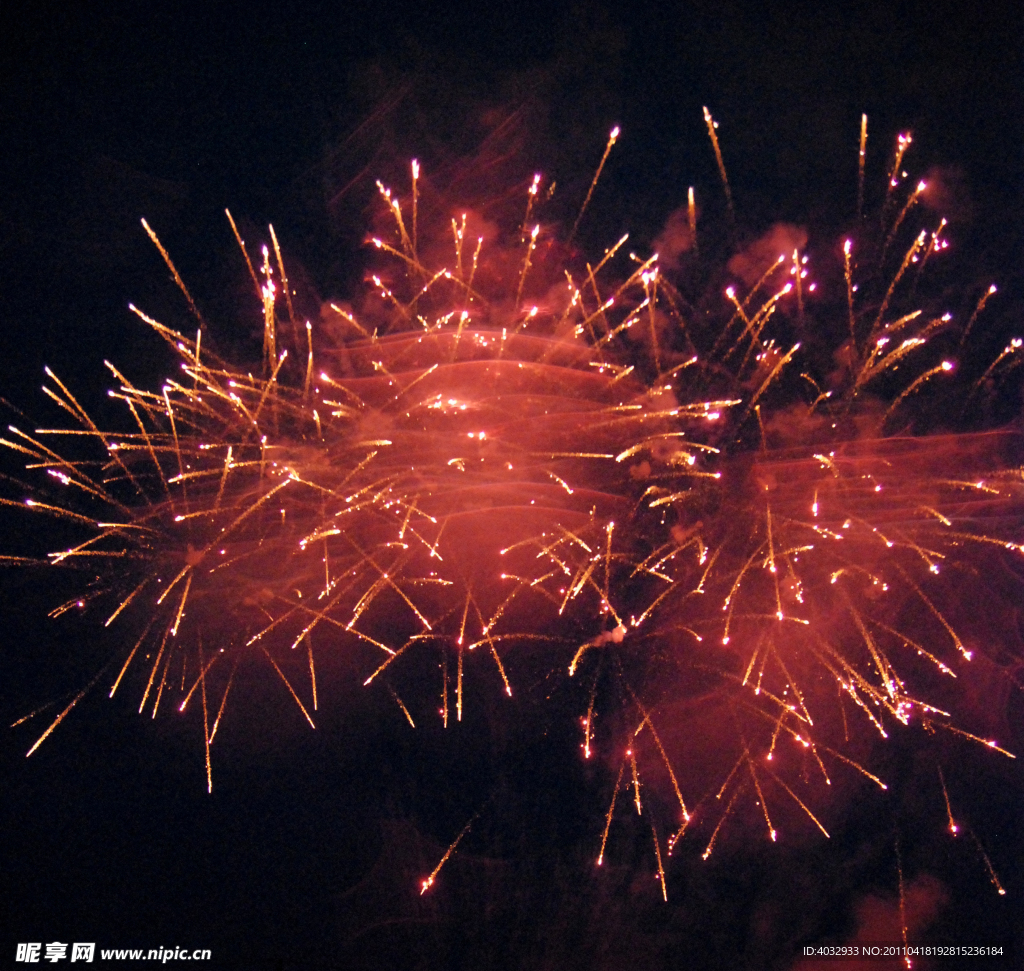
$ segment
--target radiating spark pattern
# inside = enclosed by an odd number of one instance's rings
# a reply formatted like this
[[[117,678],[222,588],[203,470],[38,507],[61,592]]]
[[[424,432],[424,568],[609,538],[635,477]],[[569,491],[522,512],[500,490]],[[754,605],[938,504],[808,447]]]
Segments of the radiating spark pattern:
[[[527,216],[510,228],[511,243],[493,261],[463,212],[451,220],[447,249],[432,240],[415,160],[409,202],[377,183],[392,226],[369,241],[386,263],[369,277],[372,298],[358,314],[332,304],[332,319],[299,325],[277,236],[255,266],[231,221],[263,311],[263,372],[259,378],[222,360],[200,343],[132,308],[178,355],[180,370],[155,391],[137,387],[111,363],[112,390],[128,416],[124,431],[103,431],[56,374],[43,389],[72,421],[67,427],[15,428],[1,441],[42,478],[35,494],[4,502],[66,523],[69,543],[46,557],[48,567],[82,570],[85,591],[51,613],[85,609],[125,631],[128,650],[98,676],[137,685],[141,711],[155,717],[165,695],[179,711],[202,706],[208,786],[212,786],[210,750],[242,661],[252,657],[314,727],[319,663],[344,663],[383,694],[413,729],[424,710],[461,722],[470,683],[491,683],[501,698],[546,675],[580,690],[581,756],[603,755],[615,774],[596,862],[609,854],[617,805],[648,818],[661,891],[667,895],[666,861],[690,829],[704,831],[706,859],[733,819],[749,810],[772,842],[796,824],[829,835],[814,803],[838,774],[887,785],[870,767],[871,741],[912,726],[1015,756],[947,711],[948,684],[967,676],[984,640],[963,599],[997,569],[1019,574],[1024,488],[1016,433],[914,434],[913,406],[956,374],[954,356],[996,288],[986,291],[961,329],[949,313],[914,305],[918,270],[943,244],[907,227],[925,182],[900,195],[909,135],[900,135],[874,240],[843,242],[840,295],[828,312],[840,322],[828,367],[798,338],[823,312],[806,251],[790,247],[726,287],[708,312],[621,238],[595,265],[562,265],[561,250],[538,221],[540,175],[525,190]],[[1022,359],[1016,338],[971,387],[978,396]],[[434,659],[438,680],[397,684],[413,655]],[[735,209],[711,114],[703,110],[732,219]],[[570,235],[574,236],[620,130],[614,129]],[[198,321],[200,312],[153,230],[144,224]],[[689,189],[688,218],[693,259],[700,259],[694,193]],[[862,208],[867,117],[861,125],[857,209]],[[30,755],[83,696],[78,693],[32,746]],[[425,891],[468,830],[468,824],[422,887]],[[957,832],[940,768],[949,831]],[[322,340],[325,324],[344,339]]]

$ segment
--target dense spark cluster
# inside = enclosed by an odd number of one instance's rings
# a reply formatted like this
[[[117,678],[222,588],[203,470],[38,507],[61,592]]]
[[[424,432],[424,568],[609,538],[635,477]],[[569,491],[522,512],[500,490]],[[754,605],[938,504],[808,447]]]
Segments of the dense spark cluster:
[[[49,483],[16,505],[65,521],[75,538],[45,561],[52,567],[79,567],[89,578],[81,594],[52,613],[84,608],[130,632],[125,654],[110,665],[111,694],[134,678],[142,711],[202,705],[206,764],[241,661],[256,655],[314,724],[317,663],[342,656],[368,685],[382,685],[412,725],[421,710],[461,720],[467,663],[490,671],[498,695],[552,671],[581,689],[581,753],[608,758],[615,777],[598,857],[602,863],[620,794],[649,816],[661,890],[666,857],[689,828],[704,830],[705,857],[742,804],[753,808],[773,841],[780,818],[800,818],[828,834],[814,804],[837,773],[887,784],[870,767],[870,739],[909,725],[944,731],[1013,757],[944,708],[945,681],[969,676],[976,651],[999,652],[962,603],[1019,562],[1024,491],[1016,433],[914,434],[909,407],[944,378],[995,287],[985,291],[966,323],[912,305],[922,269],[944,246],[944,223],[906,239],[909,214],[926,186],[902,189],[909,136],[899,137],[879,225],[843,246],[838,336],[825,356],[805,351],[793,335],[810,332],[816,295],[802,238],[777,257],[777,238],[735,252],[724,293],[698,293],[619,241],[591,266],[533,222],[543,194],[535,177],[512,242],[489,253],[469,214],[456,215],[443,241],[418,225],[419,167],[414,161],[409,202],[380,185],[390,225],[370,243],[390,264],[371,277],[371,296],[358,313],[335,305],[320,326],[344,337],[330,346],[296,318],[278,242],[264,249],[259,274],[238,239],[264,310],[264,368],[260,377],[230,366],[195,341],[135,310],[180,356],[180,372],[156,391],[141,390],[108,364],[132,423],[127,432],[104,431],[53,373],[45,392],[75,420],[72,428],[18,430],[3,440]],[[436,660],[437,681],[396,690],[398,674],[413,653]],[[1003,378],[1021,359],[1015,339],[975,382],[973,393]],[[697,212],[691,188],[680,250],[697,261]],[[732,205],[713,118],[704,110],[719,170]],[[71,456],[53,441],[85,442],[99,454]],[[150,231],[197,319],[201,317],[165,250]],[[861,131],[858,209],[862,206],[866,121]],[[32,752],[83,695],[77,694],[32,747]]]

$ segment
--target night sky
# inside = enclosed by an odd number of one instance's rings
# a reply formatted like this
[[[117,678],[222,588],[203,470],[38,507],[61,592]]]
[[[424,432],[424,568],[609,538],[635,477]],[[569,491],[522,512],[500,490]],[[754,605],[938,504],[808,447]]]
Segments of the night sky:
[[[495,201],[541,170],[559,181],[551,213],[570,224],[613,124],[623,128],[578,239],[593,254],[629,229],[638,248],[648,247],[695,184],[710,222],[726,218],[701,106],[715,113],[742,232],[757,234],[779,220],[807,226],[810,250],[833,248],[855,213],[857,135],[862,111],[869,120],[868,186],[880,186],[897,131],[914,132],[909,168],[938,178],[953,250],[946,288],[973,293],[993,279],[1001,289],[979,334],[977,355],[990,359],[1019,325],[1024,307],[1024,12],[1006,16],[991,5],[920,3],[628,3],[334,4],[35,3],[0,7],[0,383],[4,425],[54,417],[39,389],[46,364],[79,390],[84,404],[107,417],[105,357],[143,384],[160,381],[170,358],[127,310],[129,300],[176,327],[188,324],[180,298],[138,220],[154,226],[210,321],[216,346],[233,361],[258,360],[261,322],[223,212],[226,206],[253,240],[272,222],[307,303],[350,296],[362,285],[378,177],[398,186],[416,156],[437,199]],[[950,785],[1008,891],[999,898],[973,845],[943,835],[944,809],[911,738],[883,755],[895,791],[833,806],[831,842],[800,837],[776,846],[742,834],[702,863],[695,843],[669,866],[669,904],[662,904],[645,831],[622,824],[617,860],[594,875],[611,769],[581,764],[575,707],[540,705],[528,691],[499,714],[482,687],[454,732],[428,722],[412,732],[396,708],[360,688],[362,672],[328,671],[315,733],[276,690],[241,692],[214,752],[214,794],[206,794],[201,729],[176,717],[140,718],[128,696],[110,702],[100,684],[31,759],[23,758],[45,716],[2,734],[0,967],[14,966],[17,941],[94,941],[101,947],[210,947],[215,968],[789,968],[804,942],[849,940],[859,919],[881,939],[895,939],[896,837],[923,939],[1002,945],[1014,956],[961,966],[1024,968],[1024,781],[1019,764],[973,754]],[[86,684],[115,648],[98,623],[45,617],[74,587],[43,572],[7,570],[0,577],[0,712],[5,724]],[[0,553],[38,553],[60,542],[58,529],[0,508]],[[474,813],[474,826],[425,899],[418,884]],[[1019,692],[1007,702],[1008,748],[1024,751],[1024,710]],[[1017,391],[1001,402],[1000,421],[1020,420]],[[19,467],[4,455],[0,473],[16,477]],[[3,496],[20,498],[17,485],[0,479]]]

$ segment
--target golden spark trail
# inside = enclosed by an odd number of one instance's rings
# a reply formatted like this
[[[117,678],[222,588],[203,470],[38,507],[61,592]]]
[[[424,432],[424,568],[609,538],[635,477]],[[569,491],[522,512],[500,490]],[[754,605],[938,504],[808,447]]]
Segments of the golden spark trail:
[[[723,159],[716,132],[717,125],[706,105],[703,109],[704,119],[713,148],[721,179],[726,197],[730,221],[734,225],[736,218],[731,189],[726,172]]]
[[[603,154],[575,222],[567,238],[567,246],[572,243],[577,229],[589,204],[596,186],[608,157],[620,133],[620,129],[617,125],[611,131]]]
[[[478,812],[468,821],[456,838],[448,848],[437,865],[428,877],[421,882],[420,896],[422,895],[433,886],[437,876],[443,866],[454,852],[461,841],[468,832],[479,814]]]

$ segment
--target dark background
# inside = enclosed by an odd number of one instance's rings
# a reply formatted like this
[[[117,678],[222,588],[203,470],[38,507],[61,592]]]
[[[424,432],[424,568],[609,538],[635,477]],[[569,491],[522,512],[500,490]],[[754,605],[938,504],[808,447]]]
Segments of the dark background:
[[[129,299],[170,324],[186,325],[180,300],[138,222],[144,215],[162,237],[210,321],[219,347],[240,361],[258,355],[258,307],[247,292],[222,210],[228,206],[253,241],[271,221],[308,300],[350,295],[361,281],[377,176],[401,188],[409,157],[418,157],[439,195],[493,198],[539,169],[560,181],[554,212],[572,220],[613,123],[623,130],[580,236],[583,249],[596,253],[626,229],[648,245],[695,184],[709,220],[724,208],[700,107],[714,112],[742,223],[753,233],[783,219],[809,227],[811,248],[829,248],[854,215],[859,114],[870,115],[868,186],[880,186],[896,132],[914,132],[908,169],[940,174],[956,270],[965,292],[999,282],[979,354],[995,350],[1018,325],[1021,297],[1024,155],[1021,17],[991,5],[920,3],[785,4],[702,3],[403,5],[388,1],[344,4],[3,3],[0,24],[0,396],[33,415],[48,414],[39,389],[44,363],[63,375],[102,416],[105,356],[141,382],[158,379],[169,360],[126,309]],[[476,710],[443,739],[432,724],[411,732],[397,710],[351,687],[360,680],[335,671],[316,734],[270,698],[236,699],[238,715],[215,747],[214,795],[206,795],[200,733],[176,719],[139,719],[128,700],[92,694],[28,762],[35,724],[4,733],[2,966],[21,940],[96,940],[101,947],[212,947],[215,967],[788,967],[800,943],[849,937],[867,897],[894,899],[897,831],[907,881],[932,908],[931,938],[1016,948],[998,967],[1024,967],[1020,771],[963,749],[964,767],[950,784],[1009,892],[996,897],[974,845],[944,837],[941,793],[914,789],[934,769],[918,765],[914,738],[885,757],[904,789],[836,809],[834,840],[726,845],[704,864],[692,847],[671,862],[667,907],[657,893],[648,837],[622,826],[617,864],[596,878],[591,864],[610,780],[577,764],[577,725],[565,716],[543,721],[526,697],[509,717]],[[0,619],[0,710],[7,725],[40,703],[87,682],[106,651],[100,631],[46,621],[62,590],[48,575],[5,571]],[[420,901],[416,885],[475,811],[482,815],[430,895]],[[11,546],[47,543],[9,513],[0,522]]]

